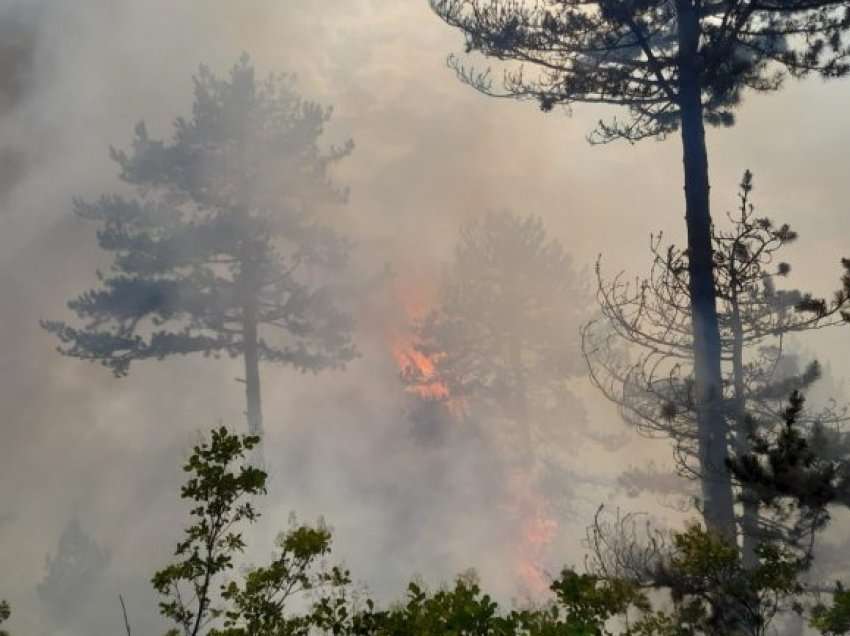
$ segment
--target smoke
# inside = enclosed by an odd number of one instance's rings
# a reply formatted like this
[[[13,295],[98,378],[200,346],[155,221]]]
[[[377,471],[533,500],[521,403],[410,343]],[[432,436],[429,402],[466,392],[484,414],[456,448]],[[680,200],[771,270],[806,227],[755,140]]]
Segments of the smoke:
[[[108,265],[96,248],[92,227],[71,216],[71,199],[121,190],[107,148],[127,146],[135,122],[143,118],[154,136],[169,136],[171,121],[191,108],[191,76],[201,62],[223,74],[244,50],[256,61],[259,72],[294,71],[302,94],[336,107],[327,142],[354,138],[357,150],[337,169],[337,179],[351,188],[351,202],[335,222],[356,240],[358,273],[369,277],[390,263],[402,285],[415,285],[420,277],[436,280],[463,221],[495,208],[538,214],[579,265],[589,264],[601,250],[613,269],[643,270],[649,233],[661,229],[681,237],[680,158],[676,143],[589,149],[583,137],[602,112],[580,109],[574,118],[540,114],[533,106],[486,99],[456,81],[444,65],[445,54],[461,49],[461,38],[429,13],[426,2],[327,0],[323,3],[132,0],[0,0],[0,402],[3,406],[0,494],[0,595],[14,605],[14,634],[101,633],[120,626],[119,590],[138,633],[161,630],[148,580],[154,569],[168,560],[184,516],[178,499],[182,460],[197,435],[220,421],[241,431],[244,417],[238,362],[187,359],[140,364],[127,379],[115,380],[103,368],[60,357],[38,319],[65,317],[64,301],[93,284],[94,270]],[[410,403],[382,328],[364,312],[357,340],[364,356],[345,371],[306,377],[268,366],[263,369],[268,459],[274,470],[270,496],[261,505],[265,521],[250,535],[253,561],[265,560],[291,509],[307,520],[323,514],[336,532],[337,553],[377,594],[395,594],[413,573],[437,583],[472,565],[503,597],[517,593],[510,580],[511,512],[500,508],[499,466],[487,439],[457,431],[425,441],[411,432]],[[734,205],[735,184],[743,167],[753,168],[767,213],[793,220],[802,237],[795,269],[816,294],[829,291],[850,221],[840,204],[850,193],[837,171],[850,134],[846,130],[781,142],[771,132],[781,113],[798,111],[813,120],[841,121],[848,89],[806,84],[770,101],[755,102],[742,113],[739,127],[712,135],[714,193],[721,210]],[[56,552],[63,530],[72,518],[111,556],[82,602],[57,626],[35,591],[46,575],[45,554]],[[622,466],[668,452],[627,432],[627,450],[606,450],[592,443],[563,451],[572,475],[610,481]],[[584,485],[574,498],[550,567],[581,563],[581,526],[606,490]],[[597,436],[623,434],[615,413],[589,390],[582,393],[587,420]],[[795,161],[800,154],[823,157],[823,166]],[[392,299],[370,306],[392,312]]]

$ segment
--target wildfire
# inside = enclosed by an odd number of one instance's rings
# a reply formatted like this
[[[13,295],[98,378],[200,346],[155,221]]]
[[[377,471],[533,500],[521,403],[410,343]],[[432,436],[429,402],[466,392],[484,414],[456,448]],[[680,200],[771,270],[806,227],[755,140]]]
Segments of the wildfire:
[[[510,481],[510,490],[511,508],[519,518],[519,540],[516,547],[516,571],[528,593],[534,596],[541,596],[547,593],[550,583],[543,564],[548,550],[555,538],[559,527],[558,523],[550,514],[550,507],[544,496],[537,491],[528,472],[515,472]]]
[[[410,339],[399,338],[393,343],[392,352],[401,371],[405,376],[417,378],[416,383],[409,385],[406,389],[424,399],[445,400],[449,399],[449,391],[445,384],[437,377],[435,366],[432,360],[416,349],[411,336]]]
[[[413,379],[406,387],[407,391],[423,399],[443,402],[454,416],[458,417],[467,411],[464,400],[451,395],[449,388],[439,376],[436,362],[417,348],[413,325],[425,317],[434,305],[436,293],[431,279],[407,278],[404,286],[396,285],[395,294],[396,307],[401,307],[403,315],[399,321],[385,332],[391,353],[403,376]],[[557,536],[559,524],[551,515],[551,507],[543,494],[539,492],[531,475],[531,468],[526,466],[523,470],[516,470],[508,479],[506,496],[510,515],[515,521],[514,567],[525,593],[531,597],[541,597],[548,592],[550,584],[544,565],[549,548]]]
[[[397,284],[395,294],[404,313],[402,323],[394,327],[390,337],[392,354],[403,376],[412,380],[408,385],[406,390],[417,395],[423,399],[445,401],[452,407],[455,401],[451,399],[448,387],[438,376],[434,360],[417,349],[412,326],[418,321],[424,318],[433,306],[436,293],[430,280],[420,278],[403,286]]]

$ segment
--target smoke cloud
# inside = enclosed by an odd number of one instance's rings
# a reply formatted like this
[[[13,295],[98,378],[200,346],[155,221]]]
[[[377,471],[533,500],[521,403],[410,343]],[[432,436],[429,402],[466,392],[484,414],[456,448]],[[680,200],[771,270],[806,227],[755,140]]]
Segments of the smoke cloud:
[[[184,513],[179,501],[180,465],[198,434],[221,422],[242,431],[244,417],[239,362],[189,358],[139,364],[127,379],[115,379],[102,367],[60,357],[38,320],[68,317],[64,302],[93,283],[96,268],[109,266],[96,246],[93,227],[71,215],[71,199],[123,190],[107,149],[127,146],[135,123],[144,118],[153,137],[168,137],[174,117],[191,113],[191,76],[203,62],[222,75],[246,51],[260,73],[295,72],[302,95],[335,107],[326,143],[355,139],[356,151],[334,173],[351,191],[350,201],[334,223],[355,239],[357,272],[365,278],[389,266],[401,286],[436,284],[463,222],[492,209],[539,215],[579,268],[590,266],[601,251],[608,270],[646,271],[649,234],[662,229],[672,240],[682,240],[681,159],[677,140],[631,146],[589,147],[583,138],[604,111],[578,108],[573,117],[540,113],[533,105],[487,99],[456,81],[444,64],[446,54],[462,49],[460,37],[431,14],[425,0],[326,0],[320,3],[261,0],[249,3],[106,0],[0,0],[0,402],[4,408],[0,446],[0,595],[14,606],[13,634],[101,634],[120,628],[119,590],[138,633],[162,631],[148,579],[170,556]],[[266,365],[262,370],[271,484],[262,522],[249,536],[253,560],[263,561],[292,510],[306,521],[323,514],[335,531],[336,554],[383,599],[417,572],[434,585],[471,566],[504,598],[520,593],[504,581],[514,576],[515,511],[503,508],[498,461],[487,439],[452,430],[442,441],[424,441],[412,433],[410,396],[402,388],[384,327],[409,319],[390,290],[383,290],[361,311],[357,341],[363,355],[345,371],[303,375]],[[810,82],[744,105],[736,128],[709,133],[715,215],[735,206],[736,184],[745,167],[756,172],[756,203],[767,215],[793,224],[802,238],[791,250],[795,284],[822,295],[837,286],[838,258],[848,252],[850,184],[843,173],[850,128],[840,125],[850,105],[850,85]],[[625,466],[670,456],[667,447],[626,430],[613,409],[582,384],[582,418],[598,437],[563,451],[565,499],[559,532],[544,564],[552,570],[581,562],[583,527]],[[58,621],[36,591],[47,575],[46,554],[55,556],[70,521],[108,556]],[[838,381],[848,374],[846,358],[828,357],[840,335],[825,333],[805,342],[815,354],[823,354]],[[676,516],[649,497],[626,504]],[[621,441],[609,448],[598,441],[608,436]]]

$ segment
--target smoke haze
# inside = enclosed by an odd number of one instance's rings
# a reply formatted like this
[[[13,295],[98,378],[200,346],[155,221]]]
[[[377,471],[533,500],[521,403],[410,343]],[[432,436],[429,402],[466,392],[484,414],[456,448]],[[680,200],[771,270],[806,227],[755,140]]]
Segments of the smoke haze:
[[[4,408],[0,446],[0,595],[14,606],[13,634],[100,634],[120,628],[120,590],[139,634],[161,629],[148,579],[170,556],[184,513],[179,501],[180,463],[199,434],[220,421],[241,431],[244,419],[239,360],[212,362],[201,357],[139,363],[126,379],[117,380],[104,368],[59,356],[39,319],[68,318],[64,301],[93,284],[94,270],[109,265],[95,245],[94,227],[72,216],[71,199],[122,190],[108,147],[126,148],[136,121],[144,119],[153,137],[169,137],[173,118],[191,113],[192,76],[202,62],[223,76],[243,51],[251,55],[259,73],[295,72],[301,94],[335,108],[325,144],[353,138],[357,149],[334,173],[351,191],[350,201],[334,222],[355,239],[358,274],[368,278],[389,265],[401,287],[435,286],[463,222],[492,209],[543,216],[548,233],[562,242],[577,268],[590,267],[601,252],[606,271],[646,272],[650,232],[660,231],[680,244],[684,233],[679,140],[591,148],[583,139],[604,111],[579,107],[570,119],[557,112],[543,116],[534,105],[488,99],[457,82],[445,65],[446,54],[462,50],[461,37],[432,14],[424,0],[226,1],[0,0],[0,399]],[[380,596],[392,593],[417,572],[434,585],[469,567],[477,568],[484,582],[506,598],[519,593],[504,581],[514,571],[512,511],[500,508],[495,462],[485,440],[457,433],[445,444],[423,444],[410,434],[409,401],[385,336],[387,326],[410,319],[391,291],[378,293],[361,318],[357,341],[363,355],[345,371],[305,375],[267,365],[262,368],[268,456],[273,479],[260,526],[250,535],[256,561],[266,558],[276,531],[285,527],[290,510],[306,521],[323,514],[335,531],[336,554]],[[802,237],[789,251],[794,284],[822,295],[837,287],[838,257],[850,254],[846,150],[850,143],[850,83],[796,83],[771,98],[749,98],[734,129],[709,131],[715,216],[735,206],[736,186],[745,167],[755,171],[755,203],[764,214],[792,224]],[[645,458],[669,458],[668,448],[624,429],[614,409],[581,384],[583,426],[625,441],[618,451],[591,439],[562,453],[569,470],[562,487],[567,501],[547,567],[581,563],[583,528],[598,503],[606,502],[622,469]],[[109,554],[108,561],[69,612],[61,633],[36,590],[64,530],[74,519]],[[829,364],[840,391],[849,370],[842,335],[819,333],[804,345]],[[624,504],[643,509],[656,503],[650,498]]]

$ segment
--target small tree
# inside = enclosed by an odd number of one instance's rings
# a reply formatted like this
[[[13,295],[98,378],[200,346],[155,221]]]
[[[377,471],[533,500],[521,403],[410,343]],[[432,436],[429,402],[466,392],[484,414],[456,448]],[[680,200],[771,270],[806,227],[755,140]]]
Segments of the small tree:
[[[233,581],[223,588],[222,597],[231,607],[225,612],[224,630],[212,630],[211,636],[251,636],[255,634],[308,634],[317,621],[315,608],[303,614],[291,614],[288,604],[313,592],[322,592],[316,603],[326,605],[339,597],[328,591],[343,589],[351,583],[349,572],[336,566],[328,569],[322,566],[322,560],[331,552],[331,532],[321,521],[315,527],[294,525],[289,531],[280,535],[277,541],[279,552],[270,565],[249,569],[241,584]]]
[[[722,466],[727,456],[727,433],[720,400],[722,389],[720,336],[714,284],[709,187],[709,166],[704,125],[731,125],[745,90],[767,92],[779,90],[786,76],[801,77],[815,73],[825,77],[845,76],[850,68],[845,34],[850,25],[850,13],[844,0],[543,0],[429,0],[437,15],[464,34],[467,51],[518,64],[505,71],[501,88],[494,86],[490,73],[471,70],[455,57],[449,59],[460,79],[487,95],[533,100],[545,111],[585,103],[625,107],[629,118],[601,123],[589,139],[602,143],[618,139],[633,142],[650,137],[661,138],[680,129],[683,155],[689,277],[688,284],[694,365],[694,400],[698,421],[695,442],[703,472]],[[733,499],[721,481],[702,480],[704,517],[712,529],[734,535]]]
[[[779,427],[751,427],[749,451],[727,462],[733,475],[742,483],[747,485],[749,496],[757,502],[775,510],[784,517],[793,515],[799,519],[798,524],[803,524],[813,532],[826,526],[830,519],[830,508],[837,506],[850,507],[850,458],[846,450],[850,444],[850,434],[824,426],[818,422],[807,430],[804,425],[804,396],[798,391],[793,391],[782,415],[783,425]]]
[[[837,583],[832,596],[832,604],[828,606],[824,604],[820,604],[815,607],[812,614],[811,626],[817,629],[826,636],[839,636],[850,633],[850,591],[846,590],[842,584]]]
[[[94,202],[75,201],[76,215],[98,223],[98,245],[115,256],[109,273],[98,273],[99,286],[69,302],[70,309],[84,322],[82,328],[51,320],[42,325],[60,338],[62,354],[101,363],[119,377],[127,374],[133,361],[191,354],[242,356],[244,360],[248,429],[252,436],[263,433],[259,365],[262,360],[311,371],[344,365],[356,355],[350,339],[352,319],[337,307],[327,278],[345,266],[349,243],[323,223],[318,213],[323,205],[343,203],[346,193],[330,183],[328,168],[351,152],[352,143],[325,152],[317,144],[332,111],[298,97],[290,76],[276,75],[258,82],[249,59],[244,55],[224,81],[202,66],[194,80],[195,94],[192,119],[176,119],[173,139],[167,142],[151,139],[143,122],[138,125],[130,153],[112,149],[111,156],[120,167],[122,180],[135,190],[135,196],[104,196]]]
[[[775,281],[788,275],[791,267],[780,260],[782,249],[797,238],[788,225],[775,226],[769,219],[757,216],[750,202],[753,181],[747,172],[742,181],[738,213],[729,215],[730,229],[714,228],[712,235],[723,377],[721,401],[732,458],[747,454],[754,429],[775,429],[782,420],[785,399],[793,389],[805,389],[821,376],[816,362],[796,370],[784,344],[786,336],[842,324],[850,299],[850,289],[841,289],[830,302],[793,291],[777,290]],[[691,325],[689,252],[672,246],[664,248],[660,235],[651,242],[652,266],[649,276],[631,283],[618,276],[608,283],[597,266],[598,297],[603,318],[583,327],[583,350],[595,385],[620,408],[626,420],[644,434],[671,439],[680,472],[734,492],[733,482],[724,465],[707,467],[699,459],[699,415],[695,393],[696,354]],[[747,485],[741,483],[744,512],[739,533],[743,535],[745,560],[752,566],[756,544],[778,530],[770,519],[759,519],[760,504]],[[807,427],[833,425],[845,420],[846,410],[828,408],[809,415],[801,424]]]
[[[266,472],[251,466],[233,466],[260,441],[256,436],[238,436],[230,434],[224,427],[213,431],[210,440],[197,445],[183,469],[192,475],[181,490],[181,497],[192,502],[191,514],[195,522],[185,530],[185,539],[178,543],[175,553],[178,560],[156,573],[152,580],[153,586],[165,599],[160,604],[161,614],[177,623],[184,636],[197,636],[206,625],[223,614],[223,609],[214,604],[217,580],[233,568],[233,557],[244,550],[245,545],[236,525],[243,521],[252,522],[259,516],[249,498],[266,492]]]
[[[267,473],[246,463],[246,457],[260,440],[255,436],[238,436],[222,428],[212,431],[210,439],[197,444],[183,470],[191,474],[180,495],[191,502],[192,525],[185,529],[185,539],[176,546],[176,561],[156,573],[152,580],[155,590],[165,598],[160,604],[161,613],[179,626],[174,635],[243,636],[273,634],[307,635],[315,620],[311,612],[288,613],[287,603],[310,592],[345,587],[351,583],[348,572],[337,567],[326,568],[322,560],[330,553],[331,533],[321,520],[316,526],[300,525],[292,519],[291,528],[277,538],[278,553],[268,566],[247,568],[241,581],[224,579],[234,568],[234,558],[246,548],[239,525],[255,522],[260,516],[250,499],[266,493]],[[322,597],[327,604],[332,597],[327,593]]]

